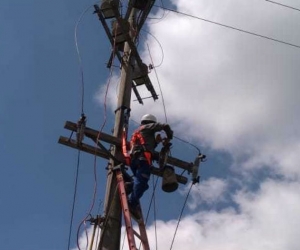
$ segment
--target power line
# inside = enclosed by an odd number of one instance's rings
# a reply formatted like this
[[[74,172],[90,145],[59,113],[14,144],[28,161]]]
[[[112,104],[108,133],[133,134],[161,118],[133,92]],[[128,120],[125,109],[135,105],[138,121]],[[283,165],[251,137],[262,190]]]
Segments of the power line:
[[[182,208],[177,224],[174,235],[172,241],[170,248],[170,250],[172,250],[173,244],[175,240],[176,235],[183,213],[185,207],[189,196],[192,188],[194,184],[192,183],[190,187],[187,195]]]
[[[265,0],[265,1],[278,5],[288,8],[298,11],[300,11],[300,9],[298,9],[294,7],[286,5],[281,3],[268,0]]]
[[[206,19],[199,17],[186,13],[181,12],[165,7],[154,5],[155,7],[160,8],[171,11],[175,13],[193,18],[210,23],[227,28],[241,32],[258,37],[273,41],[290,46],[298,48],[300,48],[300,46],[298,45],[287,42],[270,37],[258,34],[253,32],[247,31],[242,29],[227,25],[217,22]]]
[[[73,222],[75,206],[76,198],[77,194],[78,178],[79,173],[80,159],[80,150],[78,150],[77,163],[75,178],[74,191],[73,197],[73,201],[71,213],[70,223],[69,232],[68,243],[68,247],[67,249],[69,250],[70,248],[71,237]]]

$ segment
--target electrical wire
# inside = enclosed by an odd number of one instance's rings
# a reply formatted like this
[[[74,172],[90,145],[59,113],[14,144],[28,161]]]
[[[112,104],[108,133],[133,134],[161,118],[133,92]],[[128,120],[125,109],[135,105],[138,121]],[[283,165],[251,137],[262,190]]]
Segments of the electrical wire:
[[[88,7],[82,12],[75,25],[74,36],[75,45],[78,58],[79,66],[80,70],[81,86],[81,113],[83,116],[84,112],[84,97],[85,89],[84,76],[83,65],[78,44],[78,36],[77,38],[78,27],[81,21],[84,16],[93,5],[92,5]],[[71,214],[71,218],[69,234],[68,245],[68,249],[70,249],[71,232],[72,230],[73,220],[75,205],[77,190],[78,178],[78,174],[80,162],[80,150],[78,150],[77,165],[75,181],[74,193],[72,210]],[[78,236],[78,231],[77,232],[77,244],[79,247]],[[78,230],[79,229],[81,227],[79,226]]]
[[[153,22],[149,23],[148,21],[148,23],[152,25],[155,24],[159,23],[160,22],[164,19],[169,15],[170,11],[166,11],[164,8],[163,11],[164,11],[162,16],[157,18],[152,17],[148,17],[147,19],[158,20],[157,22]],[[163,4],[162,0],[161,1],[161,6],[164,7],[164,4]]]
[[[156,66],[153,65],[154,68],[157,68],[161,66],[164,60],[164,51],[162,46],[158,39],[152,34],[144,29],[142,29],[140,30],[148,34],[154,38],[159,45],[161,49],[162,54],[162,58],[160,63]]]
[[[81,222],[78,228],[77,233],[77,246],[79,249],[80,250],[79,241],[79,235],[80,229],[83,223],[85,226],[85,223],[87,219],[90,215],[93,209],[95,204],[95,200],[97,192],[98,183],[97,178],[97,172],[96,168],[97,162],[96,148],[98,145],[99,138],[102,131],[106,124],[107,120],[107,99],[108,91],[110,86],[112,75],[112,69],[111,67],[109,77],[107,83],[104,100],[103,107],[104,105],[104,120],[101,126],[97,136],[96,143],[94,159],[94,190],[92,198],[92,202],[89,211],[86,216]],[[115,42],[114,45],[113,51],[115,51]],[[83,13],[86,13],[89,8],[92,8],[90,7]],[[116,54],[113,54],[113,59],[115,55]],[[88,241],[88,236],[87,238],[87,243]],[[86,227],[85,230],[86,232]]]
[[[288,8],[298,11],[300,11],[300,9],[290,6],[277,2],[272,1],[268,0],[264,0],[273,4],[274,4]]]
[[[172,136],[178,140],[180,140],[180,141],[190,145],[195,148],[198,152],[198,154],[201,154],[201,152],[199,148],[195,145],[190,142],[187,141],[180,138],[176,136]]]
[[[159,87],[162,99],[162,102],[164,111],[165,119],[166,123],[168,123],[167,114],[166,109],[165,102],[163,94],[161,87],[161,86],[157,73],[156,69],[154,67],[154,70],[156,77]],[[151,54],[148,44],[147,45],[147,46],[149,53],[152,64],[153,64],[153,60]]]
[[[98,183],[97,178],[96,165],[96,161],[95,159],[94,162],[94,189],[93,193],[92,200],[89,210],[87,214],[84,218],[80,223],[78,227],[77,234],[77,246],[79,250],[81,249],[79,245],[79,235],[81,226],[84,224],[85,228],[86,235],[87,237],[87,245],[88,243],[88,237],[86,227],[86,222],[92,211],[94,207],[95,203],[95,198],[96,196]],[[96,159],[96,157],[94,158]]]
[[[153,189],[149,205],[148,206],[148,210],[146,215],[145,224],[146,226],[148,221],[148,220],[152,203],[155,198],[155,194],[156,188],[157,187],[158,177],[157,177],[154,185],[154,182],[153,184]],[[155,229],[155,236],[156,238],[155,237],[156,247],[157,245],[157,241],[156,224],[156,210],[154,213]],[[141,244],[143,243],[140,242],[139,250],[141,248]],[[154,176],[152,176],[153,178],[152,180],[154,181]],[[154,208],[155,210],[155,207]]]
[[[71,214],[70,223],[69,231],[68,242],[68,247],[67,249],[69,250],[70,248],[71,236],[73,223],[74,215],[75,206],[77,193],[78,179],[79,174],[80,158],[80,150],[78,150],[77,163],[75,178],[74,190],[73,199]]]
[[[153,187],[153,210],[154,222],[155,234],[156,250],[157,250],[158,242],[157,231],[156,216],[156,204],[155,193],[156,185],[155,187],[154,184],[154,175],[152,179]],[[156,181],[156,184],[155,185],[158,183]]]
[[[187,195],[182,208],[177,224],[174,235],[172,241],[170,248],[170,250],[172,249],[175,239],[176,235],[183,213],[185,207],[189,196],[192,188],[194,184],[192,183],[190,187]]]
[[[79,18],[76,23],[75,27],[74,36],[75,44],[78,58],[80,70],[81,80],[81,112],[83,115],[84,111],[84,89],[85,91],[84,84],[84,78],[83,65],[82,60],[79,49],[78,42],[77,34],[78,26],[81,21],[83,17],[87,12],[89,9],[93,7],[93,5],[87,7],[81,14]]]
[[[157,5],[153,5],[153,6],[167,10],[182,15],[193,18],[210,23],[220,26],[237,31],[251,35],[265,39],[273,41],[279,43],[294,47],[299,49],[300,47],[300,45],[298,45],[287,42],[270,37],[263,35],[258,34],[253,32],[247,31],[242,29],[227,25],[217,22],[206,19],[193,15],[186,13],[181,12],[176,10],[165,7],[162,7]]]
[[[178,140],[179,140],[184,143],[188,144],[193,147],[197,150],[198,154],[201,154],[201,152],[199,148],[195,145],[190,142],[180,138],[181,137],[174,136],[173,134],[173,137],[177,139]],[[130,120],[137,124],[140,124],[138,122],[131,118]]]
[[[95,204],[95,200],[96,196],[98,183],[97,180],[97,173],[96,169],[97,157],[96,152],[96,148],[95,146],[94,165],[94,190],[92,199],[92,203],[86,217],[81,222],[77,232],[77,246],[79,249],[80,250],[79,243],[78,241],[79,237],[80,228],[83,223],[85,224],[85,222],[90,215],[93,209]],[[96,145],[98,145],[99,138],[106,123],[107,119],[107,109],[106,105],[107,95],[109,88],[111,80],[112,72],[112,68],[110,71],[110,75],[108,81],[105,94],[104,103],[104,120],[100,129],[98,133],[96,141]],[[87,240],[88,242],[88,237]]]

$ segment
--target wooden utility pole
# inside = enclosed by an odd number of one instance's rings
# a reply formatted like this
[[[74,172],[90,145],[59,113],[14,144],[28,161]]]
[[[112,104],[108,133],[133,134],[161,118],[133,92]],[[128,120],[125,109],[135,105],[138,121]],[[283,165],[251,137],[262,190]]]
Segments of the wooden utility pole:
[[[107,181],[105,204],[105,215],[106,219],[105,226],[102,230],[98,250],[116,250],[120,248],[121,224],[121,212],[120,199],[117,190],[117,180],[114,171],[115,164],[113,160],[110,160]],[[115,115],[114,136],[121,139],[124,123],[124,112],[126,112],[130,109],[131,91],[133,62],[131,52],[128,42],[125,42],[124,47],[124,53],[121,72],[121,79],[118,98],[118,104]],[[134,30],[136,9],[132,8],[129,18],[129,24]],[[117,158],[121,158],[122,156],[121,148],[114,146],[112,154]],[[130,37],[134,39],[134,35],[130,33]]]

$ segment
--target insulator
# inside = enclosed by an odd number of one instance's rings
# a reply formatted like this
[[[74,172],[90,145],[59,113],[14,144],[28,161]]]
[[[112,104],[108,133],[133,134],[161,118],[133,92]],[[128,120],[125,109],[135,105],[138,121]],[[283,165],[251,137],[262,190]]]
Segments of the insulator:
[[[77,123],[77,134],[76,132],[77,142],[78,144],[82,143],[84,136],[84,132],[86,125],[86,118],[83,113],[80,119]]]
[[[164,168],[163,175],[162,186],[162,190],[169,193],[172,192],[176,191],[178,187],[178,184],[175,172],[173,167],[168,165],[167,164]]]
[[[192,180],[195,181],[197,180],[199,176],[198,177],[199,172],[200,162],[204,160],[206,157],[205,155],[201,154],[199,154],[195,159],[193,164],[192,173]]]

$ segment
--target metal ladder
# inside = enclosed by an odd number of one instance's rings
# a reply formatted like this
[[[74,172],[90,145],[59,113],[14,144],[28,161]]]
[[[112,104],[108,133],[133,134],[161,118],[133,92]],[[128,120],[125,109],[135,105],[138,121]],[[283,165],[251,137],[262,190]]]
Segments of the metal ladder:
[[[143,247],[143,250],[150,250],[146,229],[143,217],[142,211],[140,206],[139,205],[137,211],[138,213],[140,218],[135,218],[130,212],[128,204],[126,191],[125,188],[125,183],[121,169],[121,165],[115,167],[115,171],[118,185],[118,189],[124,218],[129,248],[131,250],[135,250],[139,249],[136,246],[135,239],[134,235],[135,236],[140,240]],[[137,222],[139,230],[139,233],[133,229],[132,222],[133,219]]]

